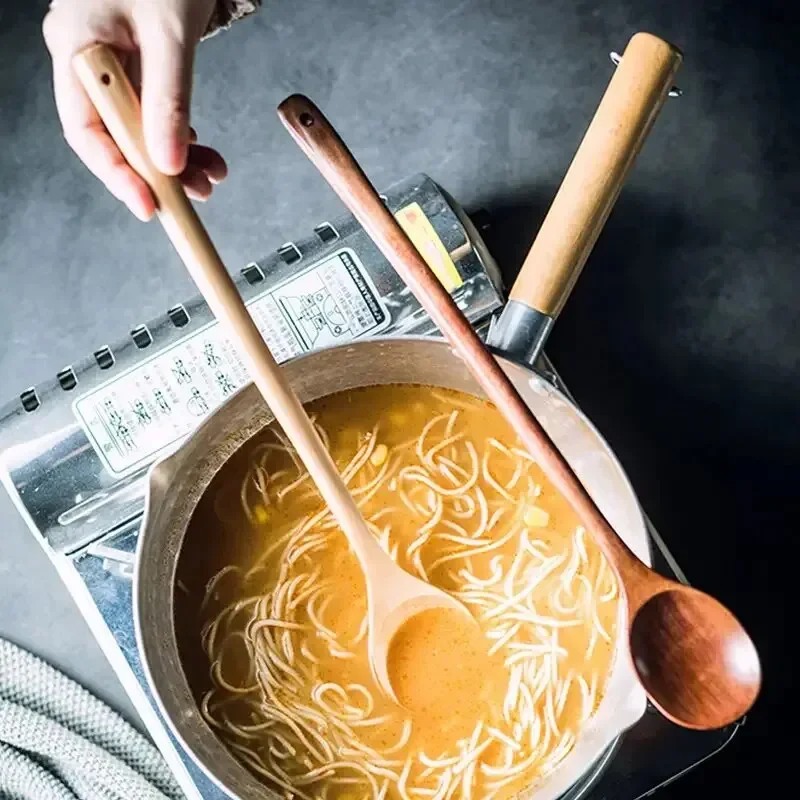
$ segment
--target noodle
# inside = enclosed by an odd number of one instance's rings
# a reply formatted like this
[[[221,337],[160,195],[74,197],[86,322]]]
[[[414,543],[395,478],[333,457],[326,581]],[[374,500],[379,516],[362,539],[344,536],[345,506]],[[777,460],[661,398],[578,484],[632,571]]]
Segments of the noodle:
[[[241,526],[253,543],[237,542],[238,550],[198,588],[195,608],[203,624],[199,641],[206,659],[198,703],[203,718],[247,768],[286,797],[344,800],[351,798],[509,798],[556,769],[599,704],[611,664],[619,588],[603,556],[493,409],[469,397],[416,387],[364,389],[317,404],[314,422],[378,543],[404,569],[442,587],[465,603],[477,620],[486,643],[486,655],[503,679],[496,687],[487,677],[485,717],[433,722],[389,702],[379,693],[368,666],[366,600],[358,562],[281,431],[271,425],[258,445],[243,453],[235,485],[218,490],[238,503]],[[207,541],[215,541],[214,526],[221,510],[232,513],[216,493],[209,502]],[[362,420],[359,431],[348,425],[356,400]],[[191,587],[188,565],[182,582]]]

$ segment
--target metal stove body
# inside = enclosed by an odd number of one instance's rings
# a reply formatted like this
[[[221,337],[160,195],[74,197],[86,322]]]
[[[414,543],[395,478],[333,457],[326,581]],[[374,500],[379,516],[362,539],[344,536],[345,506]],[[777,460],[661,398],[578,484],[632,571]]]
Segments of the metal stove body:
[[[31,532],[43,546],[75,600],[150,733],[189,798],[223,799],[227,795],[209,781],[171,734],[152,697],[136,645],[132,605],[134,557],[144,504],[147,469],[159,456],[175,446],[229,395],[247,381],[244,369],[201,297],[171,308],[164,316],[133,328],[127,338],[61,370],[54,379],[24,391],[0,409],[0,477]],[[318,347],[372,335],[439,334],[432,322],[352,216],[318,225],[310,236],[284,245],[268,257],[244,267],[236,282],[277,360],[282,361]],[[479,332],[485,332],[493,314],[504,305],[500,274],[473,223],[453,199],[425,175],[417,175],[391,188],[384,199]],[[650,707],[642,720],[610,747],[590,773],[564,797],[570,800],[587,797],[639,800],[717,752],[734,736],[740,722],[716,732],[692,732],[675,727]],[[655,569],[681,580],[686,580],[657,532],[650,526]],[[537,367],[564,391],[568,391],[544,355]]]

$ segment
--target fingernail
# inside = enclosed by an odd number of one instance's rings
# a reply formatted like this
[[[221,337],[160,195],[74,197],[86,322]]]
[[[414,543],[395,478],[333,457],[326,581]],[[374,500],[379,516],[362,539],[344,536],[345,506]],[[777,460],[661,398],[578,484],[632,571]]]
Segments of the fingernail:
[[[127,204],[130,210],[139,221],[144,222],[148,222],[152,215],[149,211],[142,206],[138,198],[137,199]]]

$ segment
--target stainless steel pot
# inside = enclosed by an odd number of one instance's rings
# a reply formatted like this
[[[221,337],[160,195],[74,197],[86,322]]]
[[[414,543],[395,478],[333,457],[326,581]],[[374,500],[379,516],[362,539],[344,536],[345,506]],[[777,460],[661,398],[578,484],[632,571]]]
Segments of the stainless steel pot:
[[[176,451],[153,466],[150,473],[150,488],[137,560],[134,605],[139,646],[155,698],[178,739],[213,781],[233,796],[246,800],[274,796],[231,755],[201,717],[182,666],[175,627],[175,572],[181,547],[203,547],[203,542],[186,541],[189,520],[207,486],[232,455],[273,419],[255,386],[244,387]],[[368,341],[309,354],[286,364],[284,370],[304,403],[345,389],[389,383],[415,383],[455,389],[483,396],[467,368],[442,341],[423,338],[402,338]],[[544,377],[532,369],[501,359],[504,369],[612,524],[641,559],[650,564],[649,544],[642,515],[631,486],[608,445],[583,414]],[[600,709],[552,780],[536,794],[537,798],[557,797],[582,775],[620,733],[642,715],[646,701],[628,659],[625,637],[619,642],[610,683]],[[626,612],[621,603],[618,625],[624,628]]]
[[[513,360],[499,356],[499,362],[528,405],[574,469],[601,510],[637,556],[650,564],[649,540],[640,508],[629,482],[610,448],[580,410],[533,367],[547,334],[578,275],[632,163],[666,97],[680,59],[675,50],[654,37],[638,34],[630,43],[511,294],[512,300],[488,337],[495,348],[511,355]],[[232,455],[271,422],[273,416],[252,384],[239,391],[175,451],[151,467],[144,520],[136,562],[134,609],[139,648],[153,694],[173,733],[207,775],[233,798],[280,797],[268,789],[231,755],[200,715],[182,664],[175,625],[175,573],[182,548],[203,548],[203,541],[188,541],[189,520],[208,486]],[[283,365],[286,375],[303,403],[348,389],[383,384],[410,383],[455,389],[480,397],[484,396],[467,368],[443,341],[427,338],[396,338],[371,340],[311,353]],[[543,800],[559,797],[591,768],[622,732],[640,718],[647,702],[630,663],[626,636],[618,639],[610,681],[598,711],[582,731],[574,748],[548,780],[525,794]],[[620,603],[618,629],[625,627],[626,609]]]

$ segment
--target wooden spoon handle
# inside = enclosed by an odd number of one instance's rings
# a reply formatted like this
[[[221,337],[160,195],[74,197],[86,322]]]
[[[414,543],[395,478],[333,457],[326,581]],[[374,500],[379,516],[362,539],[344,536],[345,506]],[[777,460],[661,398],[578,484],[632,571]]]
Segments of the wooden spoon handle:
[[[501,368],[385,205],[343,142],[318,108],[304,96],[292,95],[279,106],[279,116],[296,141],[375,242],[384,255],[401,276],[456,352],[464,361],[490,399],[507,420],[557,489],[574,508],[588,530],[592,532],[619,573],[646,576],[650,573],[616,534],[572,470]]]
[[[177,178],[164,175],[155,168],[148,155],[143,137],[139,99],[114,52],[104,45],[94,45],[74,56],[73,66],[107,129],[128,162],[148,182],[156,200],[159,220],[210,308],[236,347],[251,377],[301,458],[323,497],[360,557],[381,549],[369,533],[356,505],[344,484],[330,456],[299,400],[288,383],[249,313],[210,238]]]
[[[631,38],[530,250],[510,293],[510,298],[552,318],[556,317],[563,307],[611,211],[625,180],[667,97],[683,57],[678,49],[655,36],[638,32]]]

